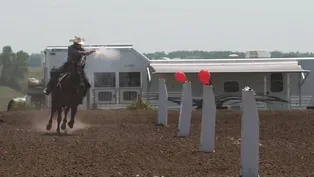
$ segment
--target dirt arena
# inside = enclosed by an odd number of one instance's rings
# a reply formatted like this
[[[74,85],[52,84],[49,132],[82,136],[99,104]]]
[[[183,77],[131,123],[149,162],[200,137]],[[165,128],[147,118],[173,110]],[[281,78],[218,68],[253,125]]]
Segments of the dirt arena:
[[[17,176],[26,177],[61,177],[65,176],[102,177],[117,176],[130,177],[134,176],[145,177],[161,176],[170,177],[183,177],[187,176],[200,177],[215,177],[240,176],[240,113],[233,111],[218,111],[217,116],[215,153],[199,153],[201,111],[194,111],[192,119],[191,136],[184,138],[176,137],[177,131],[178,110],[169,112],[169,127],[160,127],[156,126],[157,113],[152,111],[136,111],[116,110],[114,111],[83,111],[79,113],[73,129],[68,131],[68,135],[56,135],[54,126],[49,134],[44,133],[49,114],[45,112],[26,112],[0,113],[0,174],[4,177],[13,177]],[[261,125],[260,170],[260,176],[277,176],[302,177],[314,175],[314,111],[304,111],[276,112],[269,111],[260,113]]]

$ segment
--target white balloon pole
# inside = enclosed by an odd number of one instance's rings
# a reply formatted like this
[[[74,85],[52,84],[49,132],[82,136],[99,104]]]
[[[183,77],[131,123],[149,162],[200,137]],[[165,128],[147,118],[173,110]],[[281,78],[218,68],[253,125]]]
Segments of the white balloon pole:
[[[215,95],[214,97],[213,87],[208,85],[204,85],[203,88],[203,96],[202,117],[201,131],[200,144],[200,151],[203,152],[214,152],[215,132],[216,112]]]
[[[191,119],[192,111],[192,93],[191,82],[185,82],[183,85],[182,92],[180,109],[179,122],[179,128],[178,126],[179,131],[178,136],[188,136],[190,132]]]
[[[167,126],[168,118],[168,96],[166,84],[164,79],[160,78],[159,81],[159,92],[158,97],[159,95],[158,106],[158,124],[162,125]]]

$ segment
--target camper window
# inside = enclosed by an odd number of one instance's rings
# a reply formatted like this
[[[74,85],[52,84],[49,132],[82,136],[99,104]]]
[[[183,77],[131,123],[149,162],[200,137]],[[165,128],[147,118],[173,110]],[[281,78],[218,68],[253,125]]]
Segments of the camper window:
[[[239,90],[239,83],[235,81],[228,81],[224,83],[224,91],[227,92],[238,92]]]
[[[282,92],[283,90],[283,77],[282,73],[275,73],[271,74],[271,79],[270,77],[271,83],[271,92]]]
[[[113,87],[117,86],[115,84],[116,81],[115,74],[114,72],[97,72],[99,73],[94,73],[94,87]]]
[[[141,73],[139,72],[120,72],[119,75],[119,86],[122,87],[141,87]]]

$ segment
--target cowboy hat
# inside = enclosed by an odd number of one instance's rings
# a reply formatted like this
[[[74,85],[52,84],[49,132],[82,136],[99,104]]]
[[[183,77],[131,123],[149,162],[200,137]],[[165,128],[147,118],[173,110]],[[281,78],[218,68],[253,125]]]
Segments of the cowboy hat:
[[[86,43],[84,42],[85,40],[79,37],[75,36],[74,39],[70,39],[69,41],[75,43],[82,45],[83,45]]]

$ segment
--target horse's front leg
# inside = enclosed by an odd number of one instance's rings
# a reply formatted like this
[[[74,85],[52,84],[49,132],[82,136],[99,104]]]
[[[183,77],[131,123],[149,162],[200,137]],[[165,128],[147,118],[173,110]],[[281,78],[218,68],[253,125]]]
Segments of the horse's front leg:
[[[66,109],[64,111],[64,115],[63,122],[61,126],[61,129],[64,130],[66,129],[67,117],[67,115],[70,109],[70,107],[66,107]]]
[[[60,126],[62,118],[62,107],[60,107],[60,109],[59,107],[57,111],[58,111],[57,125],[57,133],[60,133]]]
[[[74,105],[76,106],[72,106],[71,109],[71,119],[69,123],[68,124],[68,125],[71,129],[72,127],[73,129],[74,121],[77,111],[77,106],[79,105]]]
[[[50,116],[50,118],[47,125],[46,126],[46,130],[50,131],[49,130],[51,129],[52,125],[52,120],[54,115],[57,110],[55,106],[56,105],[52,105]]]

